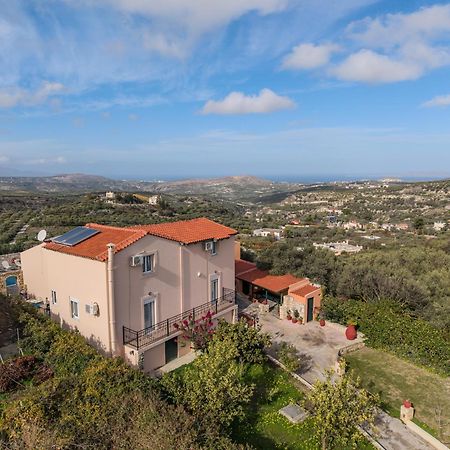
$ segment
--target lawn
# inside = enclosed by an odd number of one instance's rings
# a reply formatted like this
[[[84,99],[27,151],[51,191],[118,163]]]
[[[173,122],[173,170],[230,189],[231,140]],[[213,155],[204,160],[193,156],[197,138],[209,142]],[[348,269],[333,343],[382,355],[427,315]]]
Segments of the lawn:
[[[312,437],[311,424],[309,420],[297,425],[292,424],[278,413],[279,409],[289,404],[301,401],[304,396],[304,386],[297,382],[287,373],[276,367],[267,364],[263,366],[257,365],[251,367],[247,376],[251,382],[255,384],[255,393],[246,413],[245,421],[236,425],[233,430],[232,436],[236,442],[251,444],[255,449],[316,450],[321,447]],[[373,448],[370,444],[364,442],[359,445],[358,449],[364,450]]]
[[[405,399],[411,400],[415,407],[416,419],[429,427],[427,430],[445,442],[450,439],[450,380],[419,367],[388,353],[366,347],[354,353],[347,355],[346,359],[349,364],[349,368],[354,370],[356,374],[360,376],[363,386],[374,393],[379,393],[385,410],[393,416],[398,417],[401,403]],[[441,427],[439,423],[439,414],[441,418]]]

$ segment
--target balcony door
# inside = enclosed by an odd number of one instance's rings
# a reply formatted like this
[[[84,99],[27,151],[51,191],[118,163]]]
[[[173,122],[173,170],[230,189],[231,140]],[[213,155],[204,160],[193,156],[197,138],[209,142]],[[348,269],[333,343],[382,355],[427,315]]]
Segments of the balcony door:
[[[144,328],[146,329],[150,328],[154,326],[156,322],[155,300],[155,298],[153,297],[149,297],[144,300]]]
[[[219,298],[219,277],[216,275],[212,275],[210,278],[210,301],[212,302],[216,302]]]

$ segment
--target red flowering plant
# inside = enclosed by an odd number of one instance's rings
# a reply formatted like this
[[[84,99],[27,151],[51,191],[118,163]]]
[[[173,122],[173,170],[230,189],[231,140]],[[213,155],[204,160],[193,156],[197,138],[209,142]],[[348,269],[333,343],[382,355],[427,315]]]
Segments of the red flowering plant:
[[[212,320],[212,312],[208,311],[205,315],[195,320],[192,315],[191,315],[180,323],[174,323],[174,328],[183,332],[181,336],[183,340],[190,341],[194,350],[205,350],[214,333],[214,324]]]

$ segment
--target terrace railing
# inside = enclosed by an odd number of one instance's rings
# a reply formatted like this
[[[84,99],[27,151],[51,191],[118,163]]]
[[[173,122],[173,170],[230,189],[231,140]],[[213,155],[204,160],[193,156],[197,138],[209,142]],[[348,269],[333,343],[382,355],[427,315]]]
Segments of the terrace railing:
[[[213,314],[213,316],[235,304],[235,290],[223,288],[223,296],[216,300],[205,303],[194,308],[160,322],[150,327],[137,331],[124,326],[123,329],[123,344],[128,345],[136,349],[139,349],[176,334],[179,332],[177,325],[181,325],[182,320],[195,320],[203,316],[209,312]]]

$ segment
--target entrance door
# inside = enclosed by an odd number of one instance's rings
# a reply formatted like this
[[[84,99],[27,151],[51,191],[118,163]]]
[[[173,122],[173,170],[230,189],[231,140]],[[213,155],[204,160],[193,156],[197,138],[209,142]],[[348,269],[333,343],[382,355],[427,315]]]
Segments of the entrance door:
[[[165,362],[166,364],[172,361],[178,357],[178,349],[177,338],[173,338],[165,342]]]
[[[144,328],[147,329],[152,328],[155,324],[155,303],[154,298],[151,298],[144,300]]]
[[[307,322],[312,321],[313,319],[313,318],[314,298],[308,298],[307,301]]]
[[[217,278],[213,278],[215,279],[211,279],[210,284],[210,290],[211,302],[214,302],[218,300],[219,296],[219,279]]]

